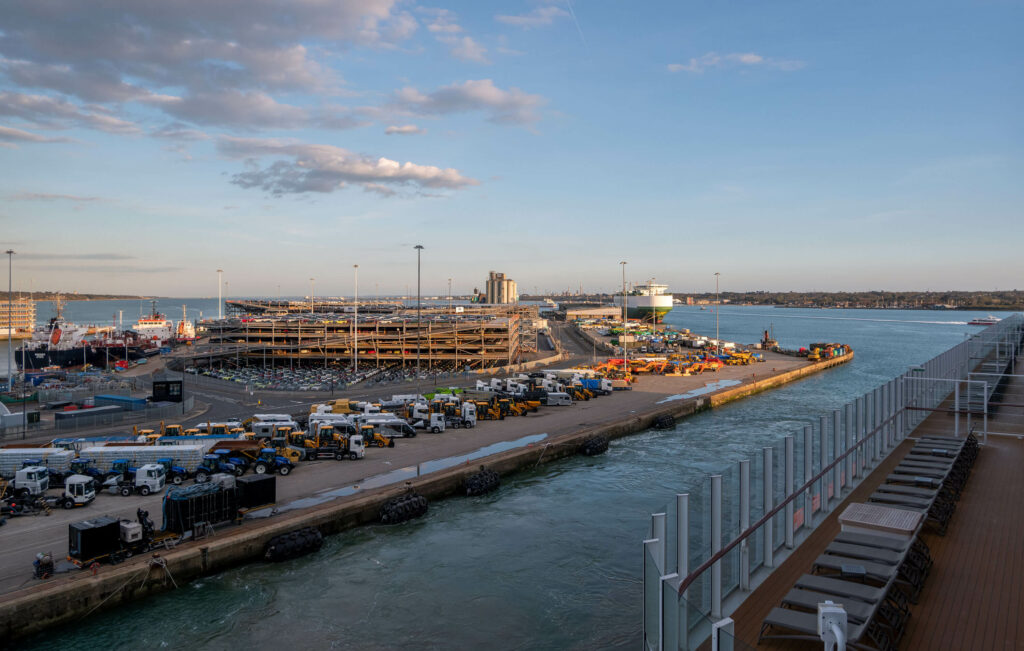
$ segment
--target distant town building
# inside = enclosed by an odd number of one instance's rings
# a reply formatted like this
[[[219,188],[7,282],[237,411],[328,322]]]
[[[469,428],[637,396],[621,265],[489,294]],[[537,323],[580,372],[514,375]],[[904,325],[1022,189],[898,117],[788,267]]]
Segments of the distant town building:
[[[486,282],[486,298],[485,302],[491,304],[504,304],[515,303],[518,299],[517,286],[515,281],[506,277],[504,273],[491,271]]]

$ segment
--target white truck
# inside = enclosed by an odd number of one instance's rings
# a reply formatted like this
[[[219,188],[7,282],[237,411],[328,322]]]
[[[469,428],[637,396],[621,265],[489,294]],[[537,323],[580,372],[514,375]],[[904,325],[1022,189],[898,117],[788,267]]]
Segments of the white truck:
[[[14,496],[21,499],[42,496],[49,488],[49,471],[47,467],[43,466],[27,466],[16,471],[14,477],[10,482],[10,487]]]
[[[52,505],[56,505],[65,509],[69,509],[79,506],[85,506],[91,503],[96,497],[95,487],[93,478],[86,475],[75,474],[66,478],[62,494],[56,498],[48,498]]]
[[[440,433],[445,431],[446,427],[446,419],[444,414],[440,413],[425,413],[414,417],[411,422],[412,426],[416,428],[429,430],[433,433]]]
[[[140,495],[145,496],[162,491],[166,482],[166,470],[162,464],[150,463],[138,467],[134,474],[127,472],[109,477],[103,486],[113,492],[118,492],[123,496],[128,496],[135,492]]]

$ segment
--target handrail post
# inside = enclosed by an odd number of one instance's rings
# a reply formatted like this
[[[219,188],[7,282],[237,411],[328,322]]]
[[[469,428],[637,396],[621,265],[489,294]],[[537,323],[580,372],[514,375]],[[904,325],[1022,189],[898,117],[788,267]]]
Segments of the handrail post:
[[[792,496],[794,488],[794,436],[784,436],[785,457],[784,495],[786,499]],[[794,528],[793,517],[794,506],[793,501],[787,501],[785,508],[785,544],[788,550],[794,548]]]
[[[739,481],[739,528],[741,532],[750,527],[750,460],[740,460],[739,465],[740,472]],[[739,558],[739,585],[742,590],[750,590],[750,553],[748,539],[744,538],[740,543]]]
[[[959,439],[960,431],[960,382],[956,381],[954,387],[954,416],[955,420],[954,425],[954,437]]]
[[[804,482],[806,483],[814,476],[813,469],[813,430],[812,426],[806,426],[803,428],[804,462]],[[804,526],[810,528],[813,522],[813,487],[809,486],[805,492],[804,501],[804,516],[803,521]]]
[[[773,507],[773,474],[772,451],[771,447],[763,447],[764,461],[764,470],[763,474],[764,492],[763,496],[764,500],[764,514],[769,513]],[[763,526],[764,544],[763,560],[765,568],[774,568],[773,553],[773,523],[771,518],[768,518]]]
[[[676,542],[677,547],[676,560],[677,574],[681,577],[686,577],[689,573],[689,511],[688,507],[689,493],[676,494],[677,523]],[[678,625],[678,635],[679,647],[683,649],[689,649],[688,640],[688,605],[689,587],[682,592],[682,603],[676,603],[679,610]]]
[[[844,427],[845,431],[844,452],[851,450],[852,444],[855,439],[855,435],[853,425],[853,403],[847,403],[844,407],[844,411],[845,423]],[[847,483],[852,485],[855,474],[855,467],[853,462],[854,454],[848,454],[844,465],[846,469],[847,479]]]
[[[834,410],[833,415],[833,459],[838,460],[841,453],[841,422],[839,410]],[[837,463],[833,471],[834,495],[838,501],[840,498],[844,479],[842,471],[843,464]]]
[[[652,537],[658,540],[656,559],[658,563],[659,576],[667,573],[667,542],[666,538],[667,530],[667,518],[665,512],[652,514]]]
[[[829,463],[828,458],[827,419],[823,414],[819,419],[820,472],[823,473],[819,483],[820,488],[819,509],[822,513],[826,513],[829,501],[828,494],[829,483],[827,473],[824,472]]]
[[[722,475],[711,475],[711,551],[712,557],[722,549]],[[711,570],[711,619],[721,619],[722,587],[721,562],[720,560],[713,563]]]
[[[983,438],[983,443],[987,444],[988,428],[989,396],[987,379],[983,387],[984,391]]]

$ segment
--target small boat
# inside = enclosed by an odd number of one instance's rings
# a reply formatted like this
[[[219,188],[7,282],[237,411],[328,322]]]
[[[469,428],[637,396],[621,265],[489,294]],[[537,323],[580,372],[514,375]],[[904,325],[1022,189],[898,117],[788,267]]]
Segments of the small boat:
[[[991,315],[986,316],[988,317],[980,318],[976,318],[968,322],[968,325],[981,326],[987,326],[994,325],[1002,320]]]

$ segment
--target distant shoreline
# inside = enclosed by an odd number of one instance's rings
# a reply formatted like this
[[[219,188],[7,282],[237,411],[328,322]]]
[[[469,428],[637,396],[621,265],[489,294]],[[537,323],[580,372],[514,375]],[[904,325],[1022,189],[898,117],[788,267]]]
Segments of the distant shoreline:
[[[60,294],[52,292],[20,292],[14,291],[13,294],[19,299],[25,299],[39,301],[55,301],[58,295],[65,301],[120,300],[159,300],[164,297],[146,296],[120,295],[88,294]],[[6,302],[5,296],[0,302]]]

